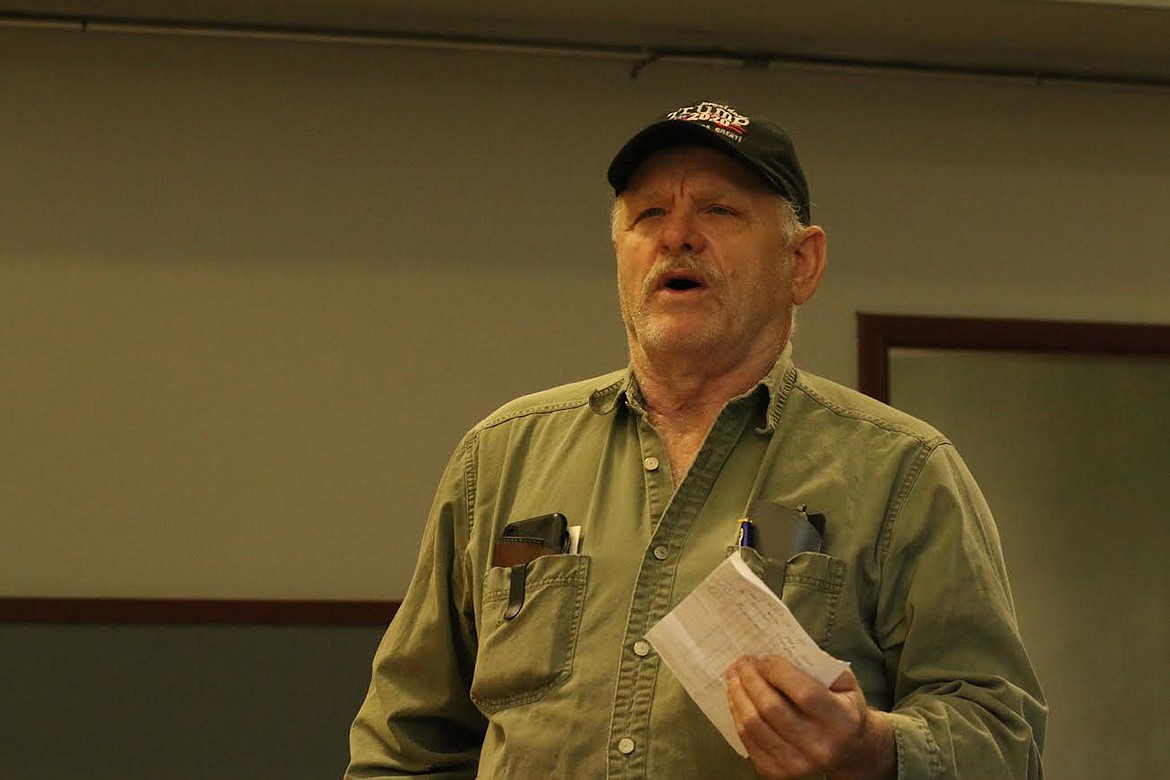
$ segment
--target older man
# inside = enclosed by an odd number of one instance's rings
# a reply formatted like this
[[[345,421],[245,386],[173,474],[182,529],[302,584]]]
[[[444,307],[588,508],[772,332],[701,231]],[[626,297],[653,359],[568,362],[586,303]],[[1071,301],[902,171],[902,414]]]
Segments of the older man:
[[[811,224],[807,183],[787,135],[768,121],[709,100],[677,109],[630,138],[608,169],[616,200],[611,225],[630,357],[628,369],[522,398],[501,408],[466,434],[449,463],[431,512],[414,580],[377,654],[369,694],[352,728],[350,778],[403,775],[510,777],[1039,778],[1045,709],[1039,687],[1018,634],[995,527],[978,489],[948,440],[927,425],[847,389],[794,368],[790,340],[794,309],[814,294],[825,266],[825,232]],[[729,708],[751,761],[741,760],[695,705],[643,636],[733,550],[740,519],[759,505],[807,509],[823,517],[817,546],[762,561],[779,575],[770,582],[815,640],[852,667],[827,689],[779,657],[743,658],[726,671]],[[566,541],[568,524],[581,529],[577,548]]]

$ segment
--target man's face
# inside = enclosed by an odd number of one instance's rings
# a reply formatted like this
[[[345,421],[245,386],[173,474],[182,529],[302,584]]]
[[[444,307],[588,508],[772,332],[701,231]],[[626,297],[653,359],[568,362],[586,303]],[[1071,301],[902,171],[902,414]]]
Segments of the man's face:
[[[706,147],[678,146],[653,154],[637,169],[619,199],[615,216],[614,245],[617,261],[620,303],[631,349],[664,355],[717,356],[721,359],[740,359],[759,350],[777,352],[789,333],[793,303],[792,264],[781,217],[782,201],[753,173],[729,157]]]

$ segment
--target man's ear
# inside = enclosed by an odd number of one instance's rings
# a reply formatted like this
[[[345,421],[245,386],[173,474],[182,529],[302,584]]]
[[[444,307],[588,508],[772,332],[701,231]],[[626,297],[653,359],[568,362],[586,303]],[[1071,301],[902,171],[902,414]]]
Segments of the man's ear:
[[[801,305],[811,298],[818,287],[827,262],[827,250],[825,233],[819,226],[813,225],[802,230],[797,237],[792,259],[791,293],[794,305]]]

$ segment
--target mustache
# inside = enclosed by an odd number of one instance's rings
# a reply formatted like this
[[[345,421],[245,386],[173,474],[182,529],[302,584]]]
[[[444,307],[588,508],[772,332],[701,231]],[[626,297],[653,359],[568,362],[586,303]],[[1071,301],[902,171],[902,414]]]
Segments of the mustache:
[[[718,267],[702,262],[694,254],[684,254],[659,258],[647,274],[643,283],[642,296],[646,297],[658,289],[664,276],[682,271],[693,275],[708,287],[716,288],[724,285],[725,277]]]

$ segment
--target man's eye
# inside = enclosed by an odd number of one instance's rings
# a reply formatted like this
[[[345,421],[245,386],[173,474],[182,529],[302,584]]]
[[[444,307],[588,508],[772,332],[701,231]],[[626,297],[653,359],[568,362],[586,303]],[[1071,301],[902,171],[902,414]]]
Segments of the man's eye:
[[[713,204],[707,208],[709,213],[720,215],[732,216],[738,213],[736,210],[728,206],[717,204]]]
[[[635,221],[640,221],[647,218],[656,217],[665,215],[665,209],[658,207],[651,207],[639,212]]]

